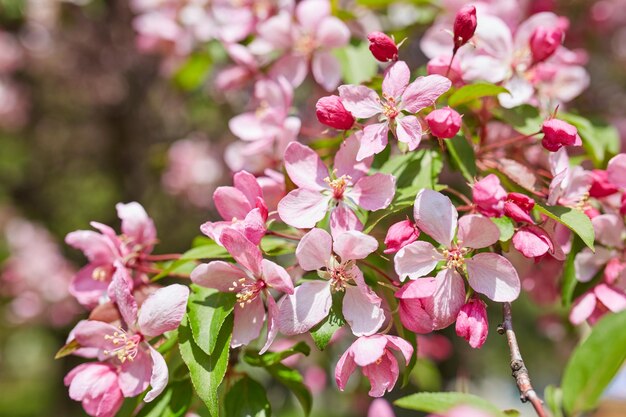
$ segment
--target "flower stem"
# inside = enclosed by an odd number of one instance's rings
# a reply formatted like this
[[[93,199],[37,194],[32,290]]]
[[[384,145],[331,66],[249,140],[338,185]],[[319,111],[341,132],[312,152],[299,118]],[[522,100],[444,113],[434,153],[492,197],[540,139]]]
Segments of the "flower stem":
[[[397,281],[390,276],[384,271],[375,265],[365,260],[361,260],[358,262],[360,262],[367,267],[381,275],[386,279],[395,287],[399,287],[400,285]]]
[[[270,235],[285,239],[298,241],[302,238],[301,237],[285,234],[283,234],[283,233],[271,230],[267,230],[265,234]]]

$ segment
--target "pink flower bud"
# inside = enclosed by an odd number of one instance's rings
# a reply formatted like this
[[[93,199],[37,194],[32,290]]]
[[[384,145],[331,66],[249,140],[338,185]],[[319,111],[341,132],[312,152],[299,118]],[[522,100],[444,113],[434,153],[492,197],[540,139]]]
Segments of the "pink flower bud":
[[[319,121],[323,124],[339,130],[349,130],[353,125],[355,120],[351,113],[344,107],[339,96],[333,95],[320,98],[316,104],[316,114]]]
[[[564,34],[562,28],[548,28],[540,26],[535,29],[530,38],[530,47],[532,55],[533,63],[537,63],[542,62],[554,54],[557,49],[561,44],[563,40]]]
[[[454,36],[454,52],[467,43],[471,39],[475,32],[477,25],[476,8],[472,5],[464,5],[457,13],[455,19],[453,28]]]
[[[405,246],[417,240],[420,233],[416,226],[408,219],[407,220],[401,221],[392,225],[389,229],[384,242],[387,248],[383,253],[395,253]]]
[[[509,193],[506,201],[504,205],[504,214],[517,222],[524,222],[534,224],[533,220],[529,214],[535,204],[533,199],[521,193]]]
[[[473,298],[462,307],[457,317],[456,324],[456,331],[457,335],[467,340],[472,348],[480,348],[486,340],[488,333],[488,321],[486,311],[486,306],[484,302],[477,298]]]
[[[454,137],[459,131],[461,124],[461,117],[459,113],[449,107],[442,108],[433,111],[425,118],[433,135],[438,138],[446,139]]]
[[[398,59],[398,48],[393,39],[381,32],[373,32],[368,35],[369,44],[369,48],[372,54],[377,60],[382,62],[395,61]]]
[[[609,181],[608,176],[608,172],[604,170],[600,170],[596,169],[591,172],[592,176],[592,184],[589,190],[589,195],[594,198],[603,198],[618,192],[618,188]]]
[[[504,201],[507,197],[507,193],[501,185],[499,178],[494,174],[490,174],[474,184],[472,188],[472,195],[473,201],[476,205],[479,212],[484,215],[490,217],[498,217],[503,214],[504,206]]]
[[[544,135],[542,142],[543,147],[549,151],[555,152],[563,146],[578,146],[582,145],[582,141],[579,135],[578,135],[576,127],[564,121],[557,119],[550,119],[545,121],[542,126],[542,131]]]

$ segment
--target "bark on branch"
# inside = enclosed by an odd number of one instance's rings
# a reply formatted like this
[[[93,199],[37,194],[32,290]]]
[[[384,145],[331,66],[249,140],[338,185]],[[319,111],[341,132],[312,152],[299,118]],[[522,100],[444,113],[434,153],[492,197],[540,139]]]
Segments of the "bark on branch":
[[[543,406],[543,402],[534,389],[531,383],[530,376],[522,358],[515,333],[513,329],[512,321],[511,304],[507,302],[503,304],[503,322],[498,328],[498,333],[506,336],[509,347],[511,359],[510,365],[512,372],[520,393],[521,402],[530,402],[539,417],[549,417],[549,415]]]

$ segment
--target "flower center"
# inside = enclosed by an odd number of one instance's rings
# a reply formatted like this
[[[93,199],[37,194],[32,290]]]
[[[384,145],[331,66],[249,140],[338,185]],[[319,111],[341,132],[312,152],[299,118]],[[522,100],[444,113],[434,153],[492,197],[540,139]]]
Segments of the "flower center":
[[[117,347],[111,350],[104,350],[104,354],[107,356],[116,356],[123,364],[126,360],[133,361],[136,356],[137,356],[139,343],[142,341],[142,336],[138,334],[128,334],[122,328],[110,335],[105,335],[104,340],[110,340],[112,344]]]
[[[397,104],[394,98],[387,95],[383,93],[384,102],[382,102],[382,109],[383,109],[382,113],[389,119],[395,119],[400,112],[397,108]]]
[[[446,268],[451,269],[462,268],[465,264],[465,255],[470,251],[466,248],[457,248],[453,249],[447,249],[443,250],[443,255],[446,260]]]
[[[302,34],[297,40],[295,44],[294,48],[296,52],[306,56],[310,56],[317,47],[317,44],[313,36],[306,34]]]
[[[242,309],[246,304],[250,304],[266,286],[265,282],[261,280],[250,281],[249,279],[245,278],[240,278],[239,280],[233,281],[232,286],[233,287],[229,287],[229,291],[236,292],[237,303],[238,303]]]
[[[348,262],[339,264],[333,267],[330,267],[328,271],[331,290],[333,292],[340,292],[344,291],[352,277],[351,270],[354,265],[354,261],[348,261]]]
[[[323,180],[328,184],[331,189],[333,193],[333,197],[337,200],[343,199],[343,196],[347,186],[351,181],[351,177],[348,175],[343,175],[333,180],[327,177]]]
[[[92,274],[92,279],[96,281],[104,282],[107,281],[107,280],[109,276],[109,272],[106,267],[100,266],[93,269]]]

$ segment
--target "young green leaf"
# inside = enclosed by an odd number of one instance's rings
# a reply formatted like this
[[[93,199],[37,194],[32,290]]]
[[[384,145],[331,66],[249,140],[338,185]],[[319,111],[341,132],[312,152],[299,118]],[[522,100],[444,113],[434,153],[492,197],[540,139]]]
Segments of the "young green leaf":
[[[312,397],[310,392],[304,383],[304,380],[301,374],[296,370],[288,367],[280,363],[279,363],[272,366],[265,368],[275,379],[292,391],[300,403],[306,416],[310,414],[312,403]]]
[[[267,352],[261,355],[257,352],[246,351],[244,358],[249,365],[260,367],[266,367],[274,365],[291,356],[298,354],[302,354],[307,357],[310,353],[310,348],[306,342],[301,341],[290,348],[279,352]]]
[[[577,234],[588,247],[593,250],[595,237],[593,226],[588,216],[579,210],[561,206],[542,206],[538,204],[534,206],[538,211],[561,223]]]
[[[504,242],[510,240],[513,236],[515,230],[513,222],[509,217],[504,216],[497,218],[491,218],[491,221],[496,224],[500,232],[499,241]]]
[[[479,98],[491,96],[495,96],[502,93],[509,93],[509,91],[504,87],[493,84],[482,82],[466,85],[457,90],[449,97],[448,102],[449,106],[455,107],[472,101]]]
[[[474,395],[457,392],[436,392],[432,393],[424,392],[407,396],[399,399],[394,402],[395,405],[401,408],[429,413],[433,413],[442,414],[455,407],[461,405],[465,405],[472,406],[490,413],[495,417],[504,417],[507,415],[493,404],[482,398]]]
[[[195,343],[199,347],[207,354],[212,354],[220,334],[220,330],[222,326],[234,309],[236,298],[235,293],[225,293],[212,289],[202,287],[192,284],[187,308],[188,312],[188,320]]]
[[[180,381],[171,382],[163,393],[162,393],[153,401],[144,405],[137,417],[181,417],[185,415],[190,405],[193,391],[191,382],[188,378]]]
[[[229,417],[271,417],[271,406],[266,395],[266,389],[257,382],[245,375],[235,383],[230,389],[226,395],[224,401],[225,415]]]
[[[330,311],[329,315],[319,324],[314,327],[310,332],[312,339],[319,350],[324,350],[337,330],[346,324],[343,318],[335,312],[334,305]]]
[[[368,42],[361,42],[358,46],[350,45],[334,49],[335,55],[341,64],[342,78],[347,84],[359,84],[369,80],[376,75],[378,69],[378,65],[376,61],[372,56],[369,50]]]
[[[446,148],[447,148],[453,162],[456,167],[467,180],[472,182],[477,174],[477,171],[474,151],[466,139],[463,135],[458,135],[453,138],[445,141]]]

